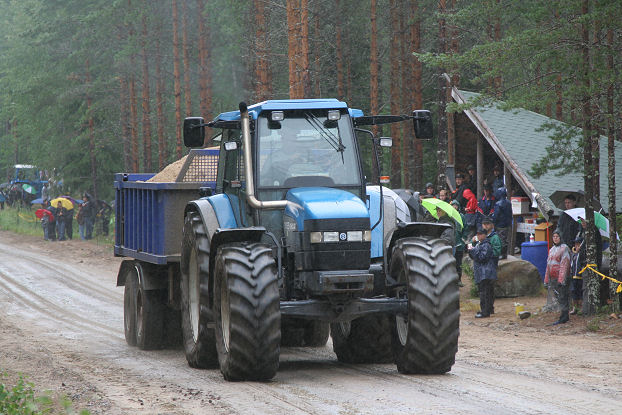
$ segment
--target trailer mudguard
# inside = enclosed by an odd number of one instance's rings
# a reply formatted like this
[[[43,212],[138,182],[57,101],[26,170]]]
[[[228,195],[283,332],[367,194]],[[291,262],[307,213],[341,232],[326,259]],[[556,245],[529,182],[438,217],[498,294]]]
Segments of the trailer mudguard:
[[[167,271],[168,267],[166,266],[157,265],[138,260],[123,260],[118,271],[117,282],[117,286],[124,286],[128,273],[135,269],[137,274],[139,284],[144,291],[166,289],[168,286]]]

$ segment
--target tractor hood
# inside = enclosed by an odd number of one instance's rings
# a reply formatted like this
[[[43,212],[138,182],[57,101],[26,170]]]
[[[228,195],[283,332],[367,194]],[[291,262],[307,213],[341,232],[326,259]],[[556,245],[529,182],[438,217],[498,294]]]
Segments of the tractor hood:
[[[369,220],[369,214],[366,205],[360,198],[349,192],[338,189],[322,187],[304,187],[289,190],[286,195],[287,205],[284,214],[294,219],[297,225],[297,231],[304,231],[304,221],[309,220],[340,219],[365,219]]]

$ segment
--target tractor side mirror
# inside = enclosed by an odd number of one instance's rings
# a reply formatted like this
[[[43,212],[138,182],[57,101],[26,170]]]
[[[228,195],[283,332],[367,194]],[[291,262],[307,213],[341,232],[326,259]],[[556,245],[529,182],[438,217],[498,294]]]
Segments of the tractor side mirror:
[[[184,146],[191,148],[203,147],[205,138],[205,134],[204,119],[201,117],[187,117],[184,121],[183,130]]]
[[[414,130],[416,138],[421,139],[433,139],[433,128],[431,116],[430,111],[426,110],[414,110],[413,113],[413,122]]]

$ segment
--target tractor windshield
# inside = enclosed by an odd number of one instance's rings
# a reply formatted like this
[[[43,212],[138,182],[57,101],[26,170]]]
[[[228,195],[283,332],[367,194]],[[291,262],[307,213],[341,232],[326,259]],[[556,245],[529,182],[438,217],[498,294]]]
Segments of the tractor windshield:
[[[348,115],[342,114],[339,120],[327,121],[326,111],[322,114],[316,111],[285,112],[284,120],[272,121],[265,117],[259,117],[258,122],[259,186],[267,187],[344,186],[360,186],[360,174]]]

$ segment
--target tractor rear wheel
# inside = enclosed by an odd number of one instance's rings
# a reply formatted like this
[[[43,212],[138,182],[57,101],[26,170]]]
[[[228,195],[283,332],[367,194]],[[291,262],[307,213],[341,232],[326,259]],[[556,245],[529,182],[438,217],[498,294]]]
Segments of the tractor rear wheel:
[[[226,379],[231,381],[248,380],[268,380],[275,376],[279,365],[281,329],[280,303],[277,271],[271,248],[263,244],[241,243],[226,245],[219,248],[214,271],[215,282],[214,287],[214,316],[216,324],[216,342],[221,372]]]
[[[339,361],[346,363],[389,363],[393,362],[393,356],[391,351],[390,328],[390,321],[388,316],[384,315],[369,315],[347,322],[341,322],[330,324],[330,331],[333,341],[333,349],[336,354]]]
[[[210,247],[206,230],[197,212],[190,212],[185,219],[183,231],[181,262],[181,320],[184,350],[189,366],[197,368],[209,368],[216,367],[218,362],[213,324],[213,319],[209,305],[209,251]]]
[[[408,374],[416,373],[431,374],[441,374],[449,371],[454,363],[458,344],[460,311],[459,304],[458,277],[451,248],[441,239],[429,239],[416,237],[399,240],[395,245],[391,260],[390,275],[404,287],[396,292],[396,296],[408,299],[408,316],[396,315],[392,330],[392,344],[398,372]]]

